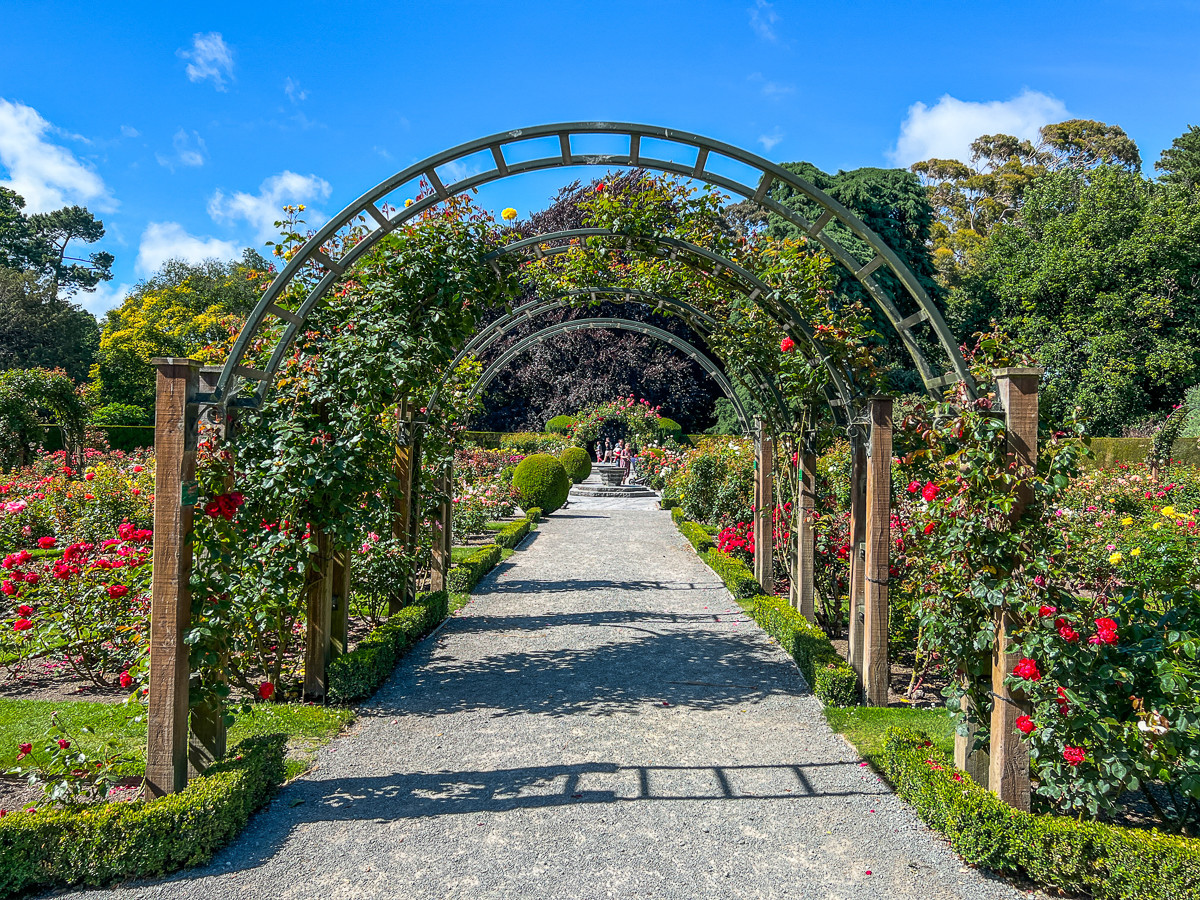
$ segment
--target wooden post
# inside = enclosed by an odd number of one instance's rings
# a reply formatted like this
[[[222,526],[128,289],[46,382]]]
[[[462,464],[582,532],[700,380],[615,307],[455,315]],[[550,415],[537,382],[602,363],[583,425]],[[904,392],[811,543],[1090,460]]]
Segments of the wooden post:
[[[400,401],[397,428],[397,447],[394,473],[399,485],[399,490],[393,501],[392,514],[392,536],[406,545],[414,532],[411,520],[414,516],[414,479],[416,454],[412,407],[409,401]],[[405,584],[399,585],[389,598],[389,615],[393,615],[406,605],[410,598],[412,583],[411,577]]]
[[[812,435],[806,435],[800,452],[799,495],[799,507],[795,513],[796,531],[796,570],[793,576],[796,583],[797,610],[810,622],[815,622],[815,538],[812,519],[815,507],[815,492],[816,458],[812,445]]]
[[[1028,746],[1015,727],[1017,717],[1028,712],[1029,706],[1024,694],[1005,685],[1005,677],[1012,672],[1018,658],[1008,647],[1008,634],[1020,624],[1012,612],[1005,605],[996,612],[996,643],[993,651],[992,674],[993,707],[990,724],[989,788],[1008,805],[1026,811],[1030,809],[1030,776]],[[1008,460],[1020,471],[1037,465],[1038,387],[1043,370],[1036,368],[1008,368],[995,371],[997,393],[1005,413]],[[1014,522],[1032,498],[1028,488],[1021,487],[1011,517]]]
[[[954,766],[967,773],[976,784],[986,788],[989,784],[990,753],[983,748],[971,749],[977,738],[978,726],[968,715],[966,735],[955,733],[954,756]],[[969,696],[964,696],[960,701],[960,708],[965,713],[969,712],[974,705]]]
[[[863,641],[864,650],[863,679],[867,705],[887,706],[890,672],[888,649],[888,628],[889,620],[888,587],[891,541],[890,535],[892,439],[892,399],[888,397],[873,397],[869,399],[870,435],[870,449],[867,468],[866,495],[866,536]]]
[[[197,425],[195,399],[198,392],[200,363],[186,358],[154,358],[157,374],[155,432],[156,459],[148,723],[146,770],[146,792],[156,798],[185,788],[188,776],[189,648],[183,641],[191,620],[190,578],[192,563],[191,533],[194,514]]]
[[[756,455],[754,499],[755,509],[753,526],[755,543],[754,562],[754,574],[766,595],[773,594],[773,525],[772,516],[774,508],[773,475],[773,441],[762,420],[758,419],[756,423]]]
[[[331,580],[332,584],[331,601],[332,611],[330,635],[331,646],[330,653],[331,660],[343,655],[347,652],[348,634],[349,603],[351,584],[351,569],[354,550],[350,547],[346,547],[335,553],[332,559]]]
[[[865,443],[860,434],[852,437],[851,448],[850,513],[849,536],[848,631],[848,650],[849,662],[859,676],[860,686],[863,682],[863,659],[864,653],[863,628],[865,593],[866,480],[867,455]]]
[[[331,656],[332,636],[333,557],[331,536],[318,529],[314,533],[317,548],[310,557],[310,569],[306,586],[307,620],[304,672],[304,695],[311,699],[324,699],[328,687],[327,666]]]
[[[444,473],[438,478],[437,490],[444,495],[438,506],[432,545],[431,576],[431,591],[447,590],[448,586],[448,576],[451,563],[452,535],[452,502],[453,482],[452,465],[448,465]]]

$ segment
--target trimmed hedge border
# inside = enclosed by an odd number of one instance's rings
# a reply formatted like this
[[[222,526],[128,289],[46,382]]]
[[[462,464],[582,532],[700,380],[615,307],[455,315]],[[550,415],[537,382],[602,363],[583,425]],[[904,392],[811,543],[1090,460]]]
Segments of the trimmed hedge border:
[[[809,622],[783,599],[774,596],[760,595],[754,599],[750,614],[763,629],[777,640],[782,648],[792,657],[817,696],[826,704],[840,707],[857,705],[859,700],[856,673],[838,653],[820,627]]]
[[[159,799],[10,813],[0,820],[0,897],[13,897],[30,890],[81,884],[97,886],[120,880],[156,877],[184,868],[206,863],[242,830],[251,814],[263,806],[284,780],[285,735],[268,735],[245,740],[182,791]]]
[[[748,566],[741,560],[714,547],[711,535],[699,524],[686,519],[682,509],[677,506],[671,510],[671,517],[679,530],[695,548],[699,557],[717,573],[735,598],[751,601],[749,614],[792,657],[814,693],[825,704],[837,706],[855,706],[860,701],[856,673],[837,652],[821,628],[809,622],[783,599],[765,594]]]
[[[959,771],[920,732],[891,726],[885,733],[884,771],[901,798],[912,805],[921,819],[948,839],[953,849],[969,863],[1003,873],[1023,875],[1040,884],[1053,886],[1072,894],[1081,893],[1103,900],[1195,900],[1200,897],[1200,840],[1049,815],[1037,815],[1013,809]]]
[[[448,576],[449,590],[453,593],[469,593],[484,576],[501,561],[502,549],[498,543],[483,546],[451,568]]]
[[[400,610],[361,640],[353,651],[331,661],[327,667],[328,695],[331,702],[345,704],[365,699],[373,694],[389,676],[405,652],[447,617],[449,600],[446,591],[419,594],[417,604]]]

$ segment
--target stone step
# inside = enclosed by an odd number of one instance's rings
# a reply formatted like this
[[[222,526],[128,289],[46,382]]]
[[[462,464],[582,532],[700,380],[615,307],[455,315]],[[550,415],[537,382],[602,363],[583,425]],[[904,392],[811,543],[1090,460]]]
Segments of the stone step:
[[[623,485],[591,484],[586,483],[573,486],[570,493],[572,496],[623,498],[652,498],[658,496],[655,492],[641,485]]]

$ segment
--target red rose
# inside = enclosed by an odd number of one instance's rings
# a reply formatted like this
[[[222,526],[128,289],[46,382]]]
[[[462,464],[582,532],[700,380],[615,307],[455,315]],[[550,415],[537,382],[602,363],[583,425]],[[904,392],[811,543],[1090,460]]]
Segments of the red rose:
[[[57,742],[59,747],[64,750],[70,748],[70,742],[64,739],[60,738]]]
[[[922,495],[925,500],[931,502],[937,497],[940,489],[937,485],[932,482],[927,482],[922,491]]]
[[[107,593],[110,598],[117,599],[122,597],[128,594],[129,589],[126,585],[118,584],[112,584],[107,586]]]
[[[605,182],[601,182],[596,185],[595,192],[599,193],[604,191],[605,187]]]
[[[1089,639],[1089,643],[1096,644],[1115,644],[1118,640],[1117,627],[1117,623],[1110,618],[1099,618],[1094,621],[1099,631]]]
[[[21,605],[17,611],[19,615],[23,616],[27,616],[32,615],[34,611],[33,607],[26,605]]]
[[[27,630],[32,627],[32,622],[25,618],[19,618],[14,621],[13,627],[15,631],[22,631]]]
[[[1057,611],[1056,607],[1043,605],[1039,607],[1039,616],[1044,617],[1054,616]]]
[[[258,695],[263,701],[270,700],[273,696],[275,691],[275,687],[271,682],[265,681],[258,686]]]
[[[29,743],[23,743],[19,745],[20,758],[29,755],[32,751],[32,745]]]
[[[133,684],[133,680],[127,670],[120,675],[119,682],[122,688],[128,688]]]
[[[1063,759],[1073,766],[1077,766],[1085,760],[1086,754],[1084,748],[1067,745],[1063,751]]]
[[[911,481],[907,487],[907,492],[911,494],[915,494],[921,490],[921,484],[915,480]]]
[[[1062,639],[1068,642],[1073,643],[1079,640],[1079,634],[1068,625],[1065,624],[1058,628],[1058,633]]]
[[[1069,701],[1064,688],[1058,686],[1056,693],[1057,701],[1059,708],[1060,714],[1065,717],[1069,715],[1070,711]]]
[[[925,535],[929,535],[934,531],[936,526],[934,522],[928,522],[923,530]]]
[[[135,473],[141,473],[145,468],[141,465],[136,465],[131,469]]]
[[[42,549],[52,549],[56,543],[56,538],[49,536],[38,538],[38,546]]]
[[[24,575],[24,583],[36,585],[40,580],[40,574],[36,572],[29,572]]]
[[[87,472],[84,477],[86,481],[90,481],[94,480],[95,476],[95,472]]]
[[[1031,734],[1036,728],[1030,715],[1021,715],[1016,720],[1016,728],[1024,734],[1027,735]]]
[[[11,581],[5,580],[0,587],[0,592],[1,590],[5,596],[14,596],[17,592],[17,588]]]
[[[795,344],[791,336],[782,339],[780,346],[781,351],[785,353],[790,353],[794,348]]]
[[[1036,681],[1040,680],[1042,676],[1037,666],[1036,661],[1028,658],[1022,658],[1015,666],[1012,673],[1019,678],[1026,680]]]

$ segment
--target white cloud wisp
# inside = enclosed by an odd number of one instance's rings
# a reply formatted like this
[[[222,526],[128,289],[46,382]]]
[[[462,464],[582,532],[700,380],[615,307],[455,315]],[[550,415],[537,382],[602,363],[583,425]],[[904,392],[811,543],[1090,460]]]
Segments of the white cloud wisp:
[[[200,237],[190,234],[178,222],[150,222],[142,234],[135,266],[138,273],[145,276],[157,271],[168,259],[180,259],[188,262],[197,263],[212,258],[228,260],[241,256],[238,243],[211,237]]]
[[[233,80],[233,71],[234,63],[232,51],[219,32],[195,33],[191,49],[179,49],[177,55],[188,61],[185,71],[190,81],[197,83],[210,80],[218,91],[225,91],[227,82]]]
[[[108,212],[114,210],[117,204],[101,177],[66,148],[46,140],[46,135],[57,130],[32,107],[0,98],[0,166],[7,170],[8,178],[0,181],[0,185],[19,193],[26,201],[26,213],[43,212],[78,203],[92,207],[94,211]]]
[[[263,180],[256,195],[238,191],[228,196],[218,189],[206,206],[213,220],[220,223],[233,223],[242,219],[255,229],[255,236],[260,245],[277,234],[275,222],[282,218],[282,207],[287,204],[308,204],[315,200],[324,200],[330,196],[331,190],[329,183],[315,175],[301,175],[288,170]],[[304,217],[308,225],[314,227],[324,223],[324,214],[308,208]]]

